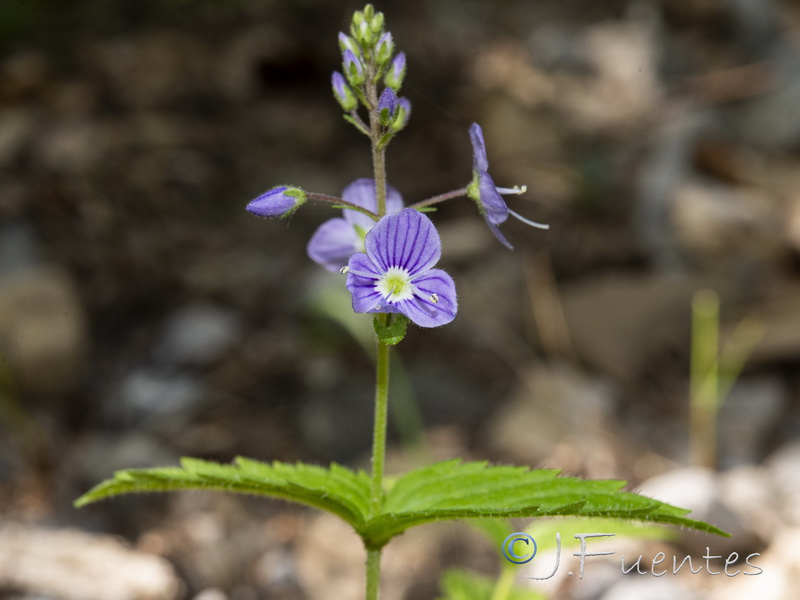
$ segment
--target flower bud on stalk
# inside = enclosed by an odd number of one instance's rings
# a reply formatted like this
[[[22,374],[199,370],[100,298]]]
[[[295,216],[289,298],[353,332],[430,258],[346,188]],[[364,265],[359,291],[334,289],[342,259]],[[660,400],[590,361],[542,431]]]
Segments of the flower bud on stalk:
[[[306,194],[301,188],[283,185],[271,189],[259,196],[248,204],[246,209],[253,214],[260,217],[287,217],[300,207],[306,200]]]

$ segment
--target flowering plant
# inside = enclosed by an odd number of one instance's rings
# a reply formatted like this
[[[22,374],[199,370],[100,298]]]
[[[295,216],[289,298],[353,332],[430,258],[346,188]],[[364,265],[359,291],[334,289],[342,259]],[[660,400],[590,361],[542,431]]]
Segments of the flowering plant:
[[[406,98],[398,96],[407,70],[405,53],[396,51],[392,34],[384,29],[384,15],[369,5],[354,14],[348,34],[339,33],[343,70],[332,73],[332,93],[343,110],[345,120],[371,141],[373,177],[358,179],[347,186],[340,197],[310,192],[289,184],[272,188],[249,203],[246,209],[260,217],[287,217],[309,201],[325,202],[344,212],[319,227],[308,244],[309,257],[326,269],[346,274],[344,285],[351,295],[353,311],[372,315],[377,347],[375,408],[371,470],[367,473],[332,464],[327,468],[308,464],[264,463],[238,456],[230,465],[184,457],[179,467],[122,470],[76,500],[78,507],[104,498],[130,492],[201,489],[254,494],[289,500],[331,512],[348,522],[362,539],[367,554],[366,599],[378,599],[381,552],[390,539],[417,525],[444,519],[557,516],[602,516],[675,524],[721,534],[714,526],[687,518],[685,510],[621,490],[625,482],[589,480],[558,476],[558,471],[451,461],[432,464],[395,477],[391,487],[384,480],[390,347],[403,340],[409,321],[425,329],[445,325],[457,317],[458,306],[455,281],[444,271],[436,267],[442,253],[440,237],[426,210],[442,201],[466,197],[474,200],[491,231],[505,247],[512,247],[498,228],[511,215],[535,227],[548,227],[521,217],[507,206],[502,195],[524,193],[525,187],[498,188],[490,175],[482,129],[475,123],[468,129],[473,148],[473,178],[467,186],[405,206],[399,192],[386,183],[385,154],[388,144],[409,122],[412,107]]]

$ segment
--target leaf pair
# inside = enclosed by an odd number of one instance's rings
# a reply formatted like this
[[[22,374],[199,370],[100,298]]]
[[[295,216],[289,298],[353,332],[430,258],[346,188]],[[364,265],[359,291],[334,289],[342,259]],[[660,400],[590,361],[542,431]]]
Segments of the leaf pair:
[[[269,464],[240,457],[229,465],[189,458],[181,459],[181,467],[123,470],[80,497],[74,504],[79,507],[103,499],[126,493],[183,490],[213,490],[258,495],[292,501],[328,511],[347,521],[362,538],[368,549],[379,549],[395,536],[414,526],[443,519],[562,516],[600,516],[672,524],[722,535],[727,535],[713,525],[685,518],[689,511],[632,493],[621,490],[625,482],[612,480],[585,480],[559,476],[556,470],[531,470],[526,467],[491,466],[484,462],[463,463],[459,460],[441,462],[409,472],[399,477],[385,494],[378,514],[370,512],[370,477],[363,471],[353,471],[336,463],[327,468],[300,463],[290,464],[275,461]]]

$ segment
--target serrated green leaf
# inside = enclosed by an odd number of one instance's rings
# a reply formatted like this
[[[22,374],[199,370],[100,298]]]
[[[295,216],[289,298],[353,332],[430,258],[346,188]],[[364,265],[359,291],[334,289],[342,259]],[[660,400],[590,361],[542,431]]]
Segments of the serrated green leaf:
[[[489,466],[484,462],[462,463],[456,460],[436,464],[413,471],[399,478],[387,494],[382,513],[369,521],[360,533],[369,547],[378,547],[410,527],[442,519],[563,516],[594,516],[673,524],[727,536],[714,526],[684,517],[689,511],[620,489],[626,482],[611,480],[585,480],[558,476],[554,470],[531,470],[525,467]]]
[[[440,581],[441,590],[443,595],[439,596],[436,600],[492,600],[496,583],[488,577],[460,569],[452,569],[445,572]],[[503,597],[507,600],[545,600],[546,596],[542,593],[534,590],[528,590],[514,587]]]
[[[75,501],[75,506],[80,507],[99,500],[126,493],[183,490],[211,490],[260,495],[292,501],[322,509],[338,515],[357,529],[363,527],[368,515],[370,488],[369,476],[362,471],[355,472],[335,464],[328,469],[303,463],[291,464],[276,462],[269,464],[239,457],[232,466],[191,458],[181,459],[181,467],[124,470],[116,473],[114,478],[101,483]]]

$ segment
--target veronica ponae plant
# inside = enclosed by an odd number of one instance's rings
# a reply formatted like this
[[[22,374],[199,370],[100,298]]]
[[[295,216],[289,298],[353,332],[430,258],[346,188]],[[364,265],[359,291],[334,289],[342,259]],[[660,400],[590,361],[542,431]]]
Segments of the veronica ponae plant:
[[[441,519],[559,516],[606,516],[673,524],[719,533],[716,527],[686,518],[687,511],[622,490],[624,482],[587,480],[559,476],[558,471],[454,460],[437,463],[395,476],[391,486],[384,479],[390,347],[402,341],[409,322],[425,329],[446,325],[456,317],[458,306],[455,280],[437,266],[443,251],[435,225],[423,210],[449,199],[471,198],[493,233],[510,250],[511,245],[497,228],[511,215],[537,227],[547,227],[522,218],[508,208],[502,195],[524,193],[525,187],[498,188],[489,174],[483,132],[477,123],[468,128],[473,148],[473,179],[464,187],[424,199],[404,208],[401,194],[386,182],[385,154],[388,144],[410,123],[411,103],[399,94],[407,71],[406,54],[396,51],[393,35],[384,28],[384,16],[370,5],[354,14],[348,33],[338,34],[342,70],[332,73],[332,93],[344,113],[344,119],[369,140],[373,167],[372,175],[347,184],[340,198],[284,184],[270,189],[247,205],[247,210],[259,217],[287,217],[309,201],[325,203],[343,213],[322,224],[307,244],[310,258],[327,270],[345,273],[342,286],[351,294],[353,311],[372,315],[377,352],[373,436],[370,473],[333,464],[327,467],[306,464],[264,463],[237,456],[230,465],[184,457],[179,466],[120,471],[76,500],[77,507],[111,496],[133,492],[200,489],[253,494],[297,502],[331,512],[349,523],[363,541],[367,560],[365,598],[378,599],[381,555],[386,543],[409,528]]]

